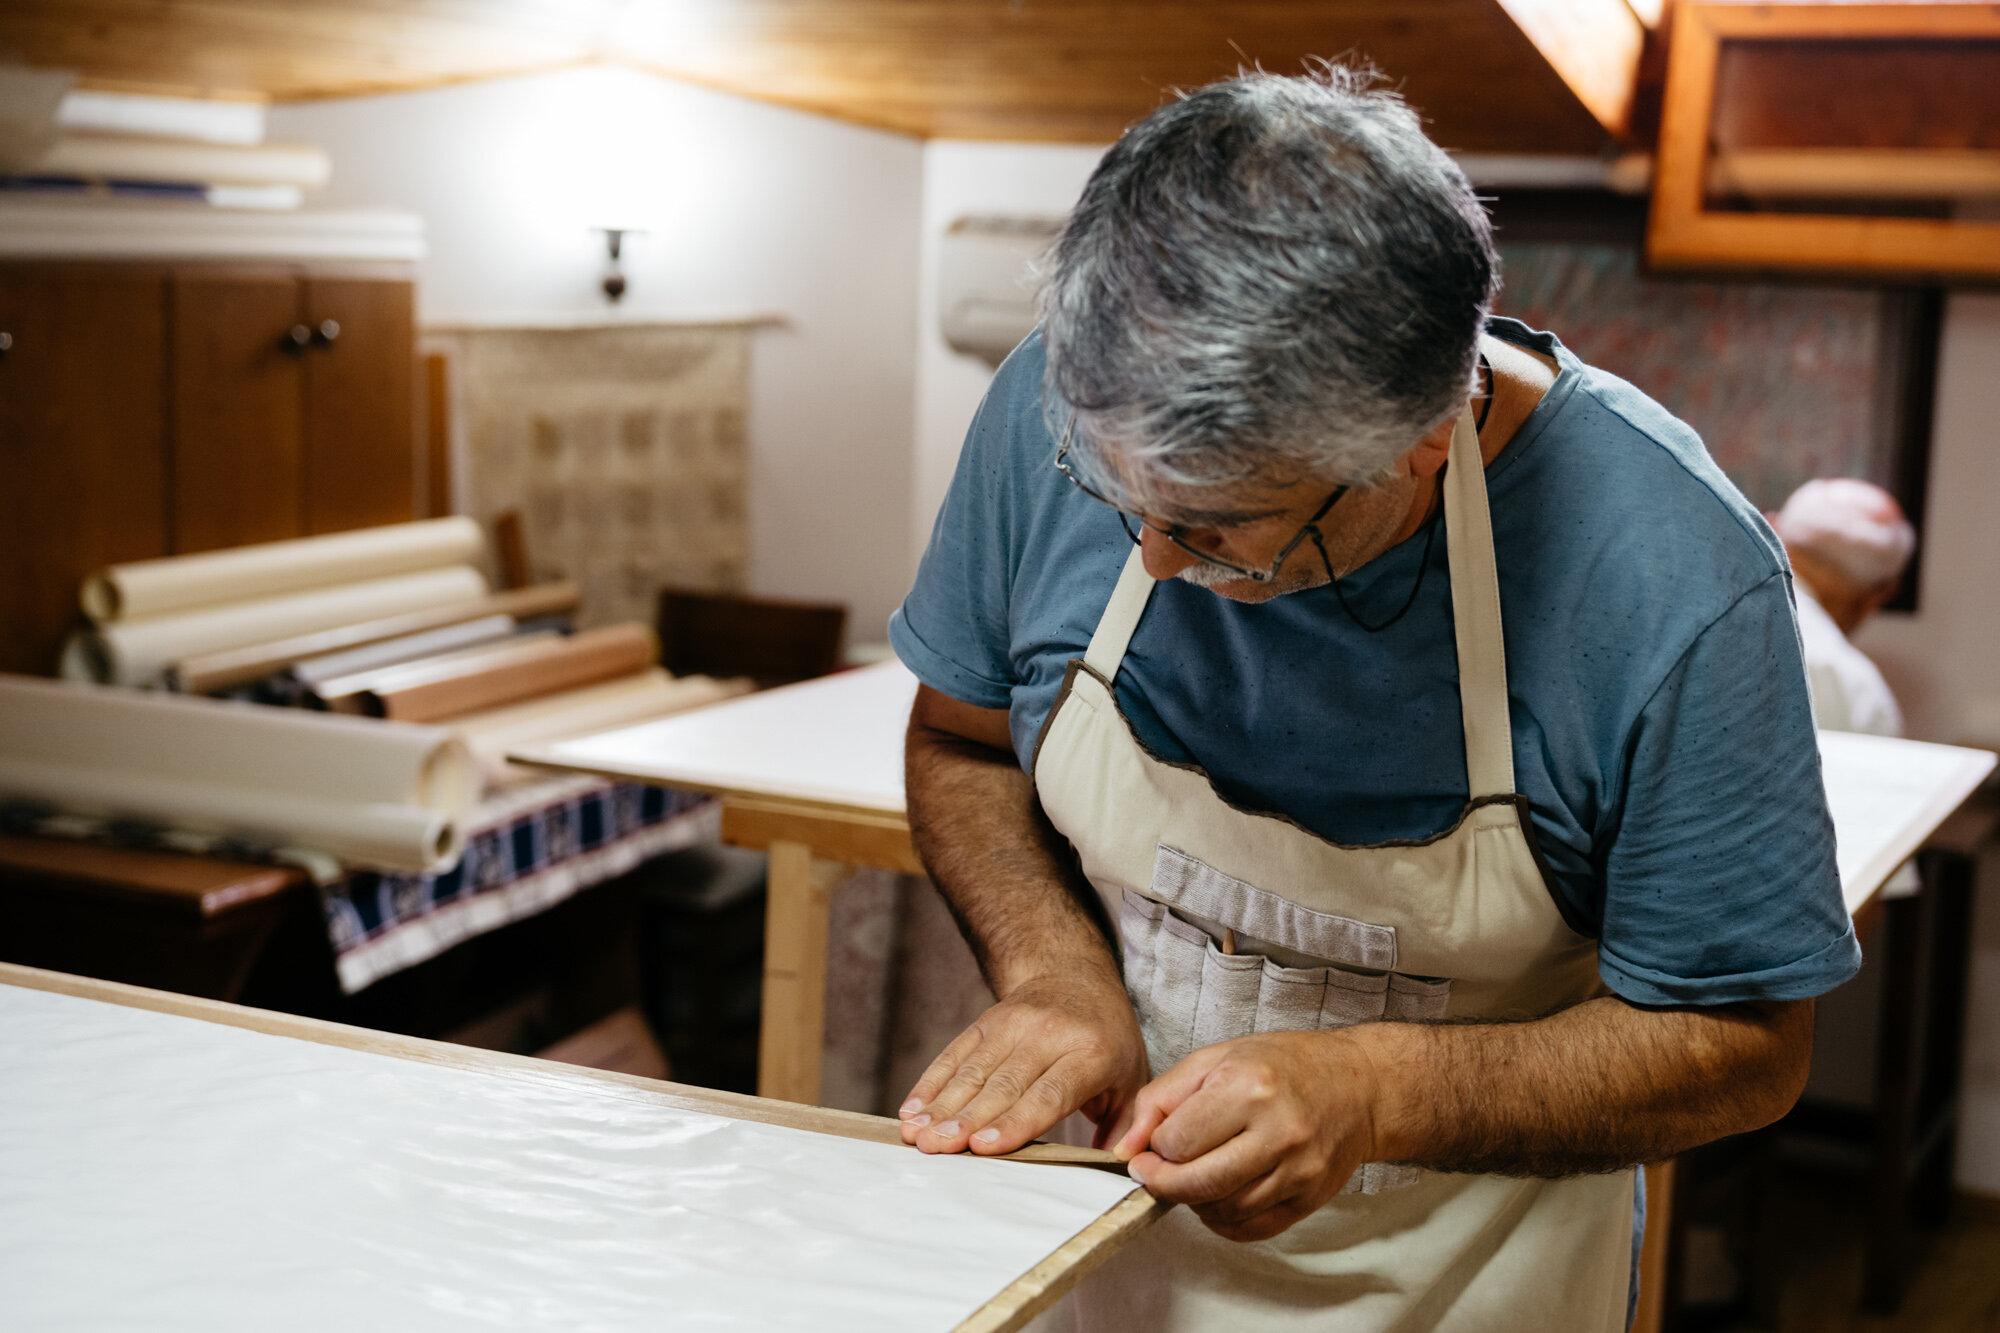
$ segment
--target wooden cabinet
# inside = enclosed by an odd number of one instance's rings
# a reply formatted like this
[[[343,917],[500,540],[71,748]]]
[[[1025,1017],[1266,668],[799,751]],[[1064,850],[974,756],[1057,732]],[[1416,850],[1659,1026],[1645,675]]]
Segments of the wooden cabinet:
[[[75,614],[76,589],[83,575],[107,563],[395,522],[415,517],[417,462],[413,413],[413,286],[404,270],[321,269],[290,265],[20,263],[0,263],[0,329],[9,345],[0,355],[0,670],[48,673]]]
[[[303,359],[302,438],[303,530],[310,535],[417,518],[419,461],[415,433],[415,361],[413,287],[411,283],[317,276],[302,283],[306,321],[323,341],[328,320],[335,322],[337,340],[317,343],[315,352]],[[392,364],[397,374],[383,373]]]
[[[288,272],[177,272],[170,278],[173,443],[172,460],[172,550],[191,552],[297,536],[304,531],[301,451],[303,362],[311,346],[291,349],[285,335],[300,322],[299,278]]]
[[[169,549],[164,275],[117,268],[0,265],[0,329],[10,345],[0,355],[0,670],[49,672],[61,634],[75,615],[77,584],[83,572],[107,563],[162,554]]]

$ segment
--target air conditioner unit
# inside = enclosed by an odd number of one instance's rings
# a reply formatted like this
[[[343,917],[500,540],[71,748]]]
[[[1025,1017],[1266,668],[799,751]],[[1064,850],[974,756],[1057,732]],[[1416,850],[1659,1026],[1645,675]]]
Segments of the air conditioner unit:
[[[959,217],[947,228],[940,251],[938,279],[938,317],[943,338],[953,349],[978,356],[996,367],[1037,324],[1042,262],[1064,223],[1062,218],[994,216]]]

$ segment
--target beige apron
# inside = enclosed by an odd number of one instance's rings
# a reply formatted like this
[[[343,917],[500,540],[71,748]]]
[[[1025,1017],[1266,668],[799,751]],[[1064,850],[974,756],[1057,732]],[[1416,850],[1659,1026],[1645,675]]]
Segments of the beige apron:
[[[1515,794],[1499,598],[1482,460],[1469,410],[1453,432],[1444,502],[1470,798],[1456,826],[1428,840],[1350,847],[1329,842],[1280,817],[1243,811],[1217,795],[1203,771],[1149,755],[1116,708],[1111,684],[1154,586],[1135,548],[1082,660],[1073,662],[1033,754],[1033,776],[1046,814],[1072,844],[1122,937],[1125,977],[1156,1075],[1198,1047],[1261,1031],[1326,1029],[1372,1020],[1536,1017],[1600,993],[1594,944],[1565,925],[1534,853],[1526,799]],[[1271,1241],[1241,1245],[1212,1235],[1187,1209],[1177,1209],[1078,1290],[1079,1326],[1086,1330],[1451,1330],[1466,1333],[1606,1333],[1626,1327],[1634,1177],[1631,1171],[1557,1181],[1446,1173],[1378,1163],[1366,1165],[1328,1205]],[[1217,946],[1233,930],[1236,953]]]

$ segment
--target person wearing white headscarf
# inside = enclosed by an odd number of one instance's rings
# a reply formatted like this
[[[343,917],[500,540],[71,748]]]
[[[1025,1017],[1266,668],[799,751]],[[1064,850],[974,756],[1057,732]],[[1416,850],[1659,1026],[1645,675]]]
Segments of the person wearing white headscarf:
[[[1851,642],[1851,637],[1892,595],[1913,552],[1916,537],[1896,500],[1884,489],[1859,479],[1816,479],[1798,487],[1771,522],[1786,548],[1794,570],[1799,624],[1817,724],[1823,729],[1901,736],[1904,724],[1898,704],[1875,664]]]

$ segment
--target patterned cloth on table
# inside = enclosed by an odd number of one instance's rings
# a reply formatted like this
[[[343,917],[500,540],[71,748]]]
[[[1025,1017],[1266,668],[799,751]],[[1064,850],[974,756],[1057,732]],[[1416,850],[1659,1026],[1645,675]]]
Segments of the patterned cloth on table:
[[[566,774],[510,788],[478,804],[465,822],[466,849],[457,867],[433,875],[346,871],[325,854],[213,834],[199,834],[143,822],[70,814],[27,802],[0,802],[0,832],[181,852],[230,860],[294,865],[305,869],[319,888],[341,987],[350,994],[481,934],[533,915],[666,852],[718,839],[721,805],[711,796]]]
[[[350,994],[469,939],[552,907],[583,889],[623,874],[656,855],[717,838],[720,804],[701,794],[578,776],[563,776],[504,791],[483,801],[466,822],[466,849],[457,867],[435,874],[356,872],[320,890],[341,985]]]

